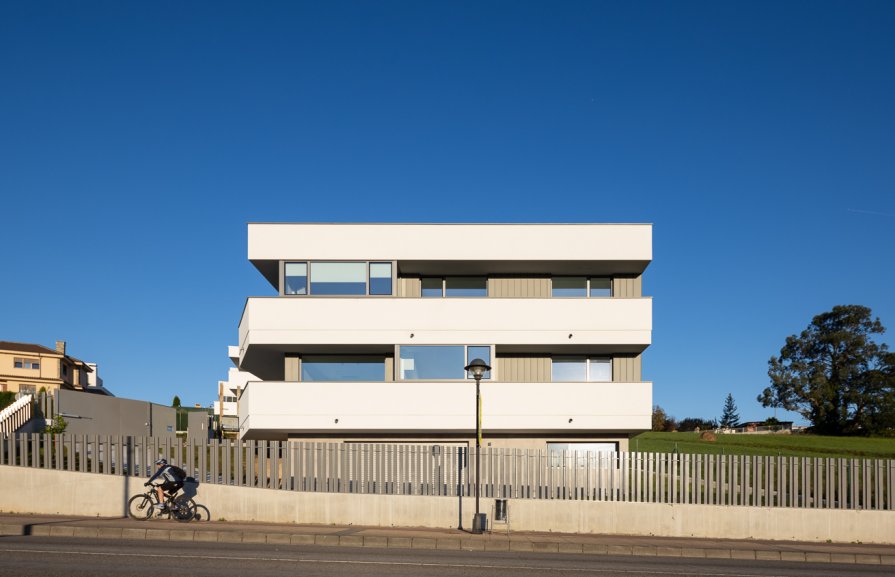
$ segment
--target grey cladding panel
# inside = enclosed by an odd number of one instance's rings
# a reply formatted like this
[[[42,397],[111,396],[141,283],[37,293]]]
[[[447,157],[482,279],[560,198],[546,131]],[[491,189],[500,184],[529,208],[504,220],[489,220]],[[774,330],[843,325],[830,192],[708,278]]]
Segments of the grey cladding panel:
[[[488,283],[489,297],[504,298],[548,298],[550,295],[550,284],[548,278],[528,277],[490,277]]]
[[[497,357],[498,378],[503,382],[547,382],[551,381],[550,370],[550,358],[545,355],[503,355]]]

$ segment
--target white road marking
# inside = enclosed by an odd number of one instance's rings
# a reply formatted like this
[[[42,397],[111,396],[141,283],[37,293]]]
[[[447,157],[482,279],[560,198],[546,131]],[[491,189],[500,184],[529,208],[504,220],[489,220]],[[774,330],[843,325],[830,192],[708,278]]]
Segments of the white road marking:
[[[332,560],[305,558],[254,557],[198,555],[178,555],[179,559],[260,561],[275,562],[358,565],[465,568],[480,569],[510,569],[532,571],[553,571],[558,572],[634,574],[655,574],[656,571],[621,569],[592,569],[528,566],[524,565],[501,565],[411,562],[383,561]],[[153,558],[171,559],[172,554],[95,552],[0,548],[1,552],[18,553],[30,553],[91,556]],[[786,577],[741,573],[701,573],[695,574],[691,571],[683,572],[664,573],[668,575],[719,577]]]

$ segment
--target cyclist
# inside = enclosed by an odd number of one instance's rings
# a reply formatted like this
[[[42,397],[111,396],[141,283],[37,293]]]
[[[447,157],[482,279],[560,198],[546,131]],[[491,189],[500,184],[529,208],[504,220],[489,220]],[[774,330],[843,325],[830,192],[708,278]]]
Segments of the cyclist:
[[[168,464],[166,459],[162,458],[156,461],[157,470],[144,485],[147,486],[154,485],[157,493],[158,501],[154,506],[160,510],[164,510],[166,507],[165,497],[164,493],[167,492],[174,494],[183,487],[184,482],[186,475],[184,471],[178,467]]]

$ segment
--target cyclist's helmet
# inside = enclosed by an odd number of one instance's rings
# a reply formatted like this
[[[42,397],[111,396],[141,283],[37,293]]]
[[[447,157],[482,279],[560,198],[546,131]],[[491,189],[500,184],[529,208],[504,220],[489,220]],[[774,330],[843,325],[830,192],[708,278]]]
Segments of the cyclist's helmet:
[[[168,464],[166,459],[162,458],[160,458],[154,463],[157,465],[166,465]]]

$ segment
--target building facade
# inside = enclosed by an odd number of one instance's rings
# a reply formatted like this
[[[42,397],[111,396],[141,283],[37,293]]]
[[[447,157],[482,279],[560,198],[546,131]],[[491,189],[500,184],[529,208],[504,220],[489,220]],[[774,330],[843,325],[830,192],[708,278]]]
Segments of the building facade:
[[[401,442],[472,443],[475,435],[475,383],[463,368],[474,358],[481,358],[493,368],[482,381],[484,443],[489,446],[545,449],[626,450],[629,437],[651,428],[652,384],[642,379],[642,355],[651,342],[652,300],[642,295],[642,275],[652,259],[652,227],[642,224],[315,224],[255,223],[248,226],[248,258],[278,293],[274,296],[248,298],[239,325],[238,368],[258,376],[244,386],[238,403],[239,425],[242,438]]]
[[[94,370],[89,364],[66,354],[66,342],[57,340],[55,350],[37,344],[0,341],[0,391],[23,392],[36,394],[42,389],[49,393],[61,388],[73,390],[91,390],[89,376]]]

